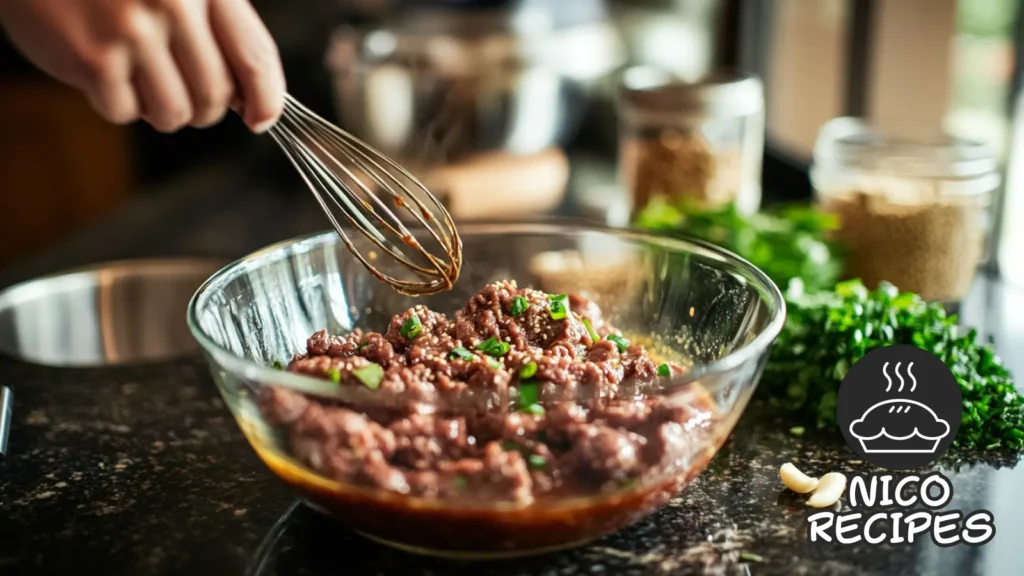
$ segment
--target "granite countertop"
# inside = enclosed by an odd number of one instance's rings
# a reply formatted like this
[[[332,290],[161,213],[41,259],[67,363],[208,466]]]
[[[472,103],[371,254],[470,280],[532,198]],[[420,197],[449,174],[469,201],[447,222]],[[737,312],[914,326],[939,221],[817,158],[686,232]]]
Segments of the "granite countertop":
[[[997,459],[946,470],[956,491],[951,509],[989,509],[995,514],[996,538],[986,546],[941,548],[924,539],[913,546],[831,546],[806,542],[806,507],[783,492],[777,476],[779,464],[791,460],[812,471],[868,472],[835,434],[789,434],[789,424],[757,401],[749,407],[732,436],[708,468],[682,495],[646,521],[583,548],[542,557],[497,563],[458,564],[404,555],[362,539],[297,504],[288,489],[268,472],[248,446],[219,397],[201,357],[144,366],[85,370],[44,368],[0,357],[0,381],[15,388],[15,417],[8,456],[0,462],[0,575],[80,573],[199,576],[229,574],[443,575],[724,574],[875,574],[998,575],[1018,573],[1024,552],[1018,542],[1024,532],[1024,498],[1017,487],[1024,478],[1024,467]],[[170,255],[234,257],[277,240],[324,227],[311,201],[247,184],[229,167],[198,173],[136,203],[128,212],[52,250],[0,273],[0,285],[59,269],[109,259]],[[1024,359],[1007,352],[1024,349],[1024,292],[982,278],[961,310],[967,321],[994,336],[1015,372],[1024,375]],[[197,215],[193,207],[199,198],[207,210]]]

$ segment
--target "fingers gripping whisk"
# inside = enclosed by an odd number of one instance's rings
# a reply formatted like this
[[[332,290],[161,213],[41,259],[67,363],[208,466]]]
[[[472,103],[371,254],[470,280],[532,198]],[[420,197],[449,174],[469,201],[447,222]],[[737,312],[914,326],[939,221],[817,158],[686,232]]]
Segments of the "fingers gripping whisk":
[[[372,274],[401,293],[412,295],[427,295],[450,289],[459,276],[462,257],[462,245],[451,216],[438,199],[408,171],[361,140],[330,123],[287,94],[283,115],[269,132],[298,171],[347,247]],[[381,260],[374,247],[399,267],[387,266],[388,260]],[[363,238],[352,236],[353,230]]]

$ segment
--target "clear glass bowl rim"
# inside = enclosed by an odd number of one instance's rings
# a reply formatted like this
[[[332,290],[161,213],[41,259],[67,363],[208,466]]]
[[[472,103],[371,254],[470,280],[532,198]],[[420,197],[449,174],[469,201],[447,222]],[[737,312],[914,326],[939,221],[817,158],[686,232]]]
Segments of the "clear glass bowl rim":
[[[460,236],[515,234],[543,234],[568,236],[573,234],[592,233],[604,234],[624,240],[648,242],[676,252],[694,253],[742,270],[746,280],[754,279],[753,286],[775,314],[763,330],[752,339],[726,355],[711,362],[699,365],[684,375],[686,381],[728,372],[753,360],[768,348],[782,330],[786,316],[786,304],[781,290],[764,272],[740,256],[706,241],[678,235],[603,226],[556,219],[543,221],[468,221],[457,224]],[[269,382],[308,393],[323,396],[324,382],[313,377],[285,372],[240,356],[212,340],[198,324],[198,312],[205,299],[241,275],[294,253],[304,253],[317,246],[342,242],[334,230],[307,234],[273,244],[242,257],[217,271],[199,287],[188,304],[187,323],[193,336],[204,350],[223,368],[252,381]]]

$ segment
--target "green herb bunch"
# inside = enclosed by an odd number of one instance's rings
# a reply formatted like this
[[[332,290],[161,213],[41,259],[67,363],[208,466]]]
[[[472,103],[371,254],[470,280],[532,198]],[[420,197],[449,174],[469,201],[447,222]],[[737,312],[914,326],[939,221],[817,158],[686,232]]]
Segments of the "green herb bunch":
[[[955,444],[963,447],[1006,448],[1018,450],[1024,447],[1024,399],[1015,389],[1011,375],[994,351],[992,344],[979,341],[975,329],[961,335],[956,316],[948,315],[940,304],[927,303],[914,293],[900,293],[893,285],[885,284],[871,292],[858,279],[840,283],[832,291],[807,293],[798,279],[787,288],[788,319],[774,347],[762,380],[762,389],[775,404],[815,416],[819,427],[836,426],[835,402],[839,385],[851,366],[872,349],[895,344],[911,344],[933,353],[945,362],[959,382],[963,401],[962,420]]]
[[[1016,390],[1010,373],[996,355],[991,344],[979,342],[974,329],[962,334],[955,316],[947,315],[940,304],[929,304],[913,293],[901,293],[889,284],[870,292],[859,280],[836,283],[842,267],[842,248],[826,240],[829,231],[838,226],[838,220],[807,205],[792,205],[748,216],[739,213],[733,205],[709,211],[655,199],[639,214],[634,224],[642,228],[674,232],[700,238],[735,252],[763,270],[777,285],[787,287],[788,318],[767,364],[759,392],[775,404],[816,419],[819,427],[835,427],[837,390],[848,369],[871,349],[896,344],[912,344],[936,354],[948,365],[960,384],[963,402],[962,421],[955,443],[963,448],[1024,449],[1024,398]]]
[[[732,203],[716,210],[699,210],[680,204],[671,204],[661,196],[651,201],[637,217],[635,225],[647,229],[677,232],[707,241],[734,252],[761,269],[779,286],[787,286],[792,279],[800,279],[808,289],[829,289],[835,284],[841,271],[841,255],[838,246],[825,239],[827,233],[837,227],[838,221],[834,215],[823,213],[805,205],[790,205],[751,215],[741,214]]]

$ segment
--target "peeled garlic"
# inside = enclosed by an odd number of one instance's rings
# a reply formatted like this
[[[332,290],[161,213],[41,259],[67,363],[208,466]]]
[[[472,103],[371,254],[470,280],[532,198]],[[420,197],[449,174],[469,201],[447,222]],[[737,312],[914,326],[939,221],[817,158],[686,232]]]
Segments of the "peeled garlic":
[[[801,494],[805,494],[813,491],[819,486],[819,479],[810,477],[800,471],[791,463],[786,463],[781,466],[780,471],[780,477],[784,485],[792,491]]]
[[[808,500],[806,505],[816,508],[824,508],[833,506],[840,498],[845,491],[847,480],[844,474],[833,472],[825,475],[819,481],[818,486]]]

